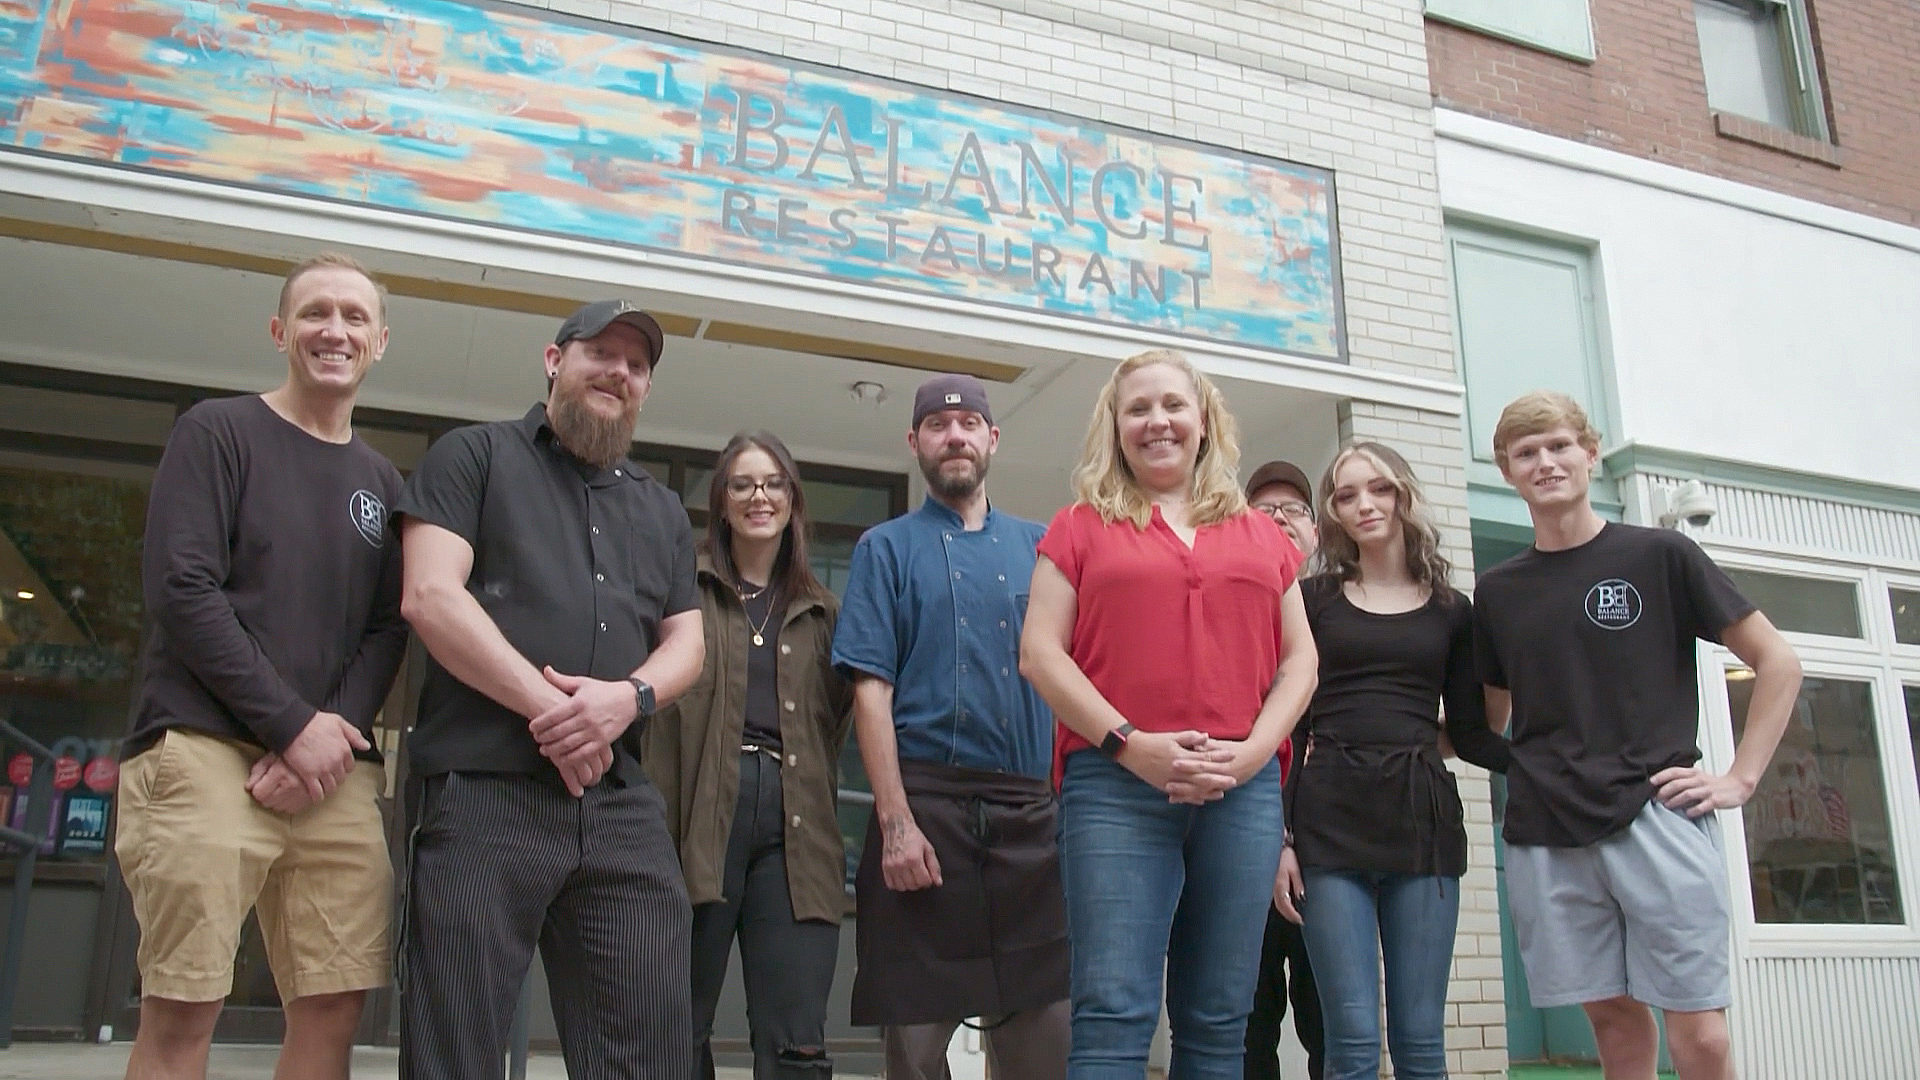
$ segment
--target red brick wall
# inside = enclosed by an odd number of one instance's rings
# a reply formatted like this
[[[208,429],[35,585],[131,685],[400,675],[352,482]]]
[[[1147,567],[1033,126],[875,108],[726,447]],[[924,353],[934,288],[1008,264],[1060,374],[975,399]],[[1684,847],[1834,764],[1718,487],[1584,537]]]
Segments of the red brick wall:
[[[1573,61],[1434,20],[1426,25],[1435,102],[1441,106],[1910,224],[1920,226],[1920,5],[1910,0],[1808,0],[1835,147],[1827,148],[1748,124],[1747,136],[1831,158],[1825,162],[1722,134],[1708,107],[1691,0],[1589,0],[1597,55],[1592,63]]]

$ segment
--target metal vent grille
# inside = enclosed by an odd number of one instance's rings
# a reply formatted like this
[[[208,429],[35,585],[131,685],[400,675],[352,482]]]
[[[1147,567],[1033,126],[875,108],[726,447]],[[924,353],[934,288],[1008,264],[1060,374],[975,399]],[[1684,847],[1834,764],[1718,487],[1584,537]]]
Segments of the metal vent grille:
[[[1708,526],[1688,529],[1689,534],[1706,543],[1716,540],[1827,555],[1842,554],[1869,561],[1920,564],[1920,515],[1911,513],[1709,482],[1705,485],[1720,510]],[[1653,507],[1655,492],[1672,490],[1687,478],[1643,471],[1630,477],[1639,507]]]
[[[1741,1076],[1803,1080],[1913,1080],[1920,1077],[1920,960],[1907,956],[1882,957],[1749,958],[1737,965],[1734,1004],[1729,1016]]]

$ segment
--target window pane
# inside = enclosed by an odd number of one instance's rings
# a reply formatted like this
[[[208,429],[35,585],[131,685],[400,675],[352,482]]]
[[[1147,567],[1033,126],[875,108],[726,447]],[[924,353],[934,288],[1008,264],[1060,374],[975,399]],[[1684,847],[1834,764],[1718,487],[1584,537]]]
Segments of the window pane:
[[[1588,59],[1594,57],[1587,0],[1427,0],[1426,11],[1428,16],[1469,26],[1500,36]]]
[[[655,480],[664,485],[670,484],[671,466],[669,462],[640,458],[634,458],[634,463],[645,469]],[[703,506],[705,494],[702,490],[701,499]]]
[[[891,489],[887,487],[816,480],[805,481],[809,512],[813,521],[865,526],[881,523],[891,517]]]
[[[140,553],[148,491],[148,480],[92,475],[51,465],[39,468],[0,467],[0,715],[62,759],[65,779],[53,793],[44,853],[56,859],[99,862],[106,858],[106,835],[142,628]],[[0,821],[21,829],[28,823],[28,786],[0,776]],[[11,766],[25,751],[0,738],[0,754]],[[31,757],[18,764],[31,769]]]
[[[1823,580],[1736,568],[1726,568],[1726,572],[1743,594],[1760,609],[1777,628],[1787,631],[1858,639],[1863,636],[1854,583]]]
[[[403,473],[411,473],[425,455],[430,439],[424,432],[390,429],[364,425],[355,425],[354,430],[362,439],[387,458]]]
[[[1809,675],[1804,681],[1788,727],[1766,775],[1744,813],[1755,920],[1762,923],[1898,924],[1904,921],[1875,726],[1870,682]],[[1727,687],[1736,740],[1742,735],[1753,684],[1750,671],[1730,670]]]
[[[810,565],[817,578],[837,597],[843,596],[849,572],[851,556],[856,541],[850,539],[830,539],[816,536],[810,547]]]
[[[1901,589],[1889,589],[1889,598],[1892,611],[1896,641],[1903,644],[1920,645],[1920,591]]]
[[[1602,415],[1592,393],[1595,350],[1587,315],[1587,260],[1585,252],[1454,228],[1452,243],[1460,351],[1468,398],[1468,427],[1474,456],[1490,463],[1493,430],[1504,405],[1527,391],[1546,387],[1568,393],[1597,416]]]
[[[1916,769],[1916,773],[1920,775],[1920,686],[1907,684],[1904,688],[1905,708]]]
[[[1775,4],[1750,0],[1695,0],[1695,13],[1710,107],[1793,130],[1795,126],[1788,86],[1788,72],[1780,34],[1780,8]]]

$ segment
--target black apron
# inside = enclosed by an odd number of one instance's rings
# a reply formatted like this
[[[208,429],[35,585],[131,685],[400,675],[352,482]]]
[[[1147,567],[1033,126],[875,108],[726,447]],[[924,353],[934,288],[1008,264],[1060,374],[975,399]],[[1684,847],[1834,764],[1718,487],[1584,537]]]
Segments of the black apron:
[[[999,1017],[1064,1001],[1069,991],[1069,948],[1057,850],[1057,803],[1047,780],[905,760],[899,764],[910,809],[938,858],[943,884],[924,890],[898,893],[886,887],[882,873],[882,840],[877,814],[870,820],[856,882],[858,967],[852,993],[851,1022],[857,1026],[891,1026]]]

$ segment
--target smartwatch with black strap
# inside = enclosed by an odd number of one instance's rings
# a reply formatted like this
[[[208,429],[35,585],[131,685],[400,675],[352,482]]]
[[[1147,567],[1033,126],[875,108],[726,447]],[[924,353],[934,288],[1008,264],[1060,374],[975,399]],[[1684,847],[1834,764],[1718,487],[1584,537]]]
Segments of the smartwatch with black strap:
[[[636,718],[647,718],[652,716],[656,709],[655,693],[652,687],[643,680],[637,677],[630,677],[626,680],[633,686],[636,694]]]
[[[1116,759],[1124,750],[1130,736],[1137,729],[1129,722],[1123,722],[1120,726],[1108,732],[1099,745],[1101,752],[1111,759]]]

